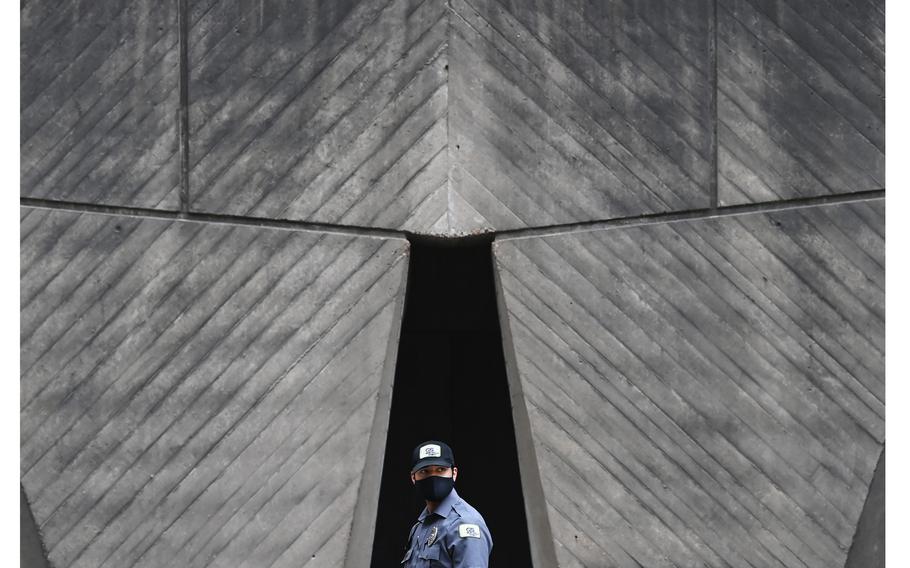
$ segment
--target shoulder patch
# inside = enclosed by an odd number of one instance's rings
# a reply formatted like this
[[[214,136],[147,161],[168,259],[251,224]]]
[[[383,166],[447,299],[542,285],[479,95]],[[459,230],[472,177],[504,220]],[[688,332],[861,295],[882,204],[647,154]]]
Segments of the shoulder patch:
[[[463,538],[471,537],[476,538],[481,538],[481,532],[478,525],[474,524],[459,524],[459,536]]]

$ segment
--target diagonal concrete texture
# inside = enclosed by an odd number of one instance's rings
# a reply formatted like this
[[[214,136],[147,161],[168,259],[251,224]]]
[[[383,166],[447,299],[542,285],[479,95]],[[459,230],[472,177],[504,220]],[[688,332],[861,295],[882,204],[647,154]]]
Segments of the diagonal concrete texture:
[[[21,149],[20,194],[24,197],[176,210],[180,185],[177,122],[179,70],[178,3],[152,0],[117,0],[88,3],[41,1],[23,2],[21,11],[20,138]]]
[[[601,11],[582,2],[522,2],[418,0],[335,2],[331,10],[316,4],[256,7],[240,2],[192,2],[189,16],[190,122],[190,178],[193,210],[392,228],[450,236],[708,205],[713,151],[710,10],[707,3],[694,10],[673,2],[616,6]],[[647,81],[634,78],[644,71]]]
[[[254,3],[190,1],[188,24],[190,87],[189,110],[191,207],[201,211],[424,231],[446,217],[447,133],[447,9],[444,0],[382,0]]]
[[[725,205],[884,188],[884,4],[880,2],[777,2],[766,0],[718,0],[718,169],[719,203]]]
[[[367,566],[370,561],[408,256],[404,235],[450,246],[497,237],[496,252],[515,426],[535,566],[876,566],[882,555],[883,480],[872,471],[883,450],[884,8],[883,0],[713,0],[707,3],[660,0],[101,0],[23,0],[20,13],[21,265],[21,473],[24,535],[41,535],[51,566]]]
[[[688,4],[673,1],[411,0],[278,1],[192,0],[159,11],[145,0],[108,0],[83,9],[79,4],[32,0],[23,8],[22,141],[22,195],[29,197],[383,228],[452,236],[727,205],[882,189],[884,166],[884,19],[882,2],[840,2],[832,12],[817,1],[788,5],[762,0],[721,0]]]
[[[451,157],[450,191],[483,215],[482,227],[501,230],[704,207],[710,204],[713,146],[712,105],[712,13],[710,3],[628,2],[456,0],[452,1],[449,47],[449,149]],[[457,234],[477,227],[477,220],[456,218],[451,230]]]
[[[499,239],[494,243],[507,360],[511,358],[510,376],[526,505],[536,566],[775,566],[844,567],[884,441],[884,278],[883,201],[865,203],[825,206],[542,236]]]
[[[303,557],[318,565],[360,566],[369,561],[408,259],[408,242],[397,239],[49,210],[29,209],[22,223],[21,480],[53,566],[299,566]]]

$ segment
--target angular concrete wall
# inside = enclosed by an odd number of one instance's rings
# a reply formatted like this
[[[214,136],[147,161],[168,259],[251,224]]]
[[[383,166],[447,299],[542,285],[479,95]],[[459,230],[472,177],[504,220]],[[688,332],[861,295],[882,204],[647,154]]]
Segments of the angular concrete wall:
[[[843,565],[863,503],[874,521],[879,498],[864,499],[883,442],[884,2],[738,0],[684,3],[668,0],[260,0],[104,0],[96,2],[25,0],[21,10],[22,485],[53,565],[277,565],[309,558],[313,565],[366,566],[381,466],[407,250],[400,231],[451,237],[509,230],[527,238],[497,241],[502,300],[523,473],[536,565],[731,564],[798,566]],[[880,547],[872,520],[854,558],[872,558]]]
[[[407,244],[404,240],[34,209],[26,209],[22,222],[21,478],[53,566],[257,566],[342,565],[350,541],[355,508],[362,517],[354,543],[371,542],[379,479],[374,463],[381,464],[407,264]]]
[[[482,0],[453,2],[450,47],[450,151],[453,158],[451,192],[465,201],[484,227],[503,229],[598,219],[672,209],[708,207],[712,172],[713,135],[711,67],[711,3],[682,4],[678,2],[596,3],[570,1],[548,2],[505,2]]]
[[[189,14],[190,179],[193,210],[391,228],[450,235],[709,206],[713,163],[712,11],[706,2],[693,9],[674,2],[643,3],[598,10],[581,2],[518,2],[506,7],[492,0],[448,3],[441,0],[370,1],[333,3],[331,7],[276,3],[257,7],[239,2],[193,2]]]
[[[191,206],[193,210],[424,231],[446,215],[446,17],[445,2],[438,0],[307,2],[214,2],[210,0],[189,2],[189,93]]]
[[[884,280],[883,201],[860,204],[825,206],[699,220],[500,240],[494,243],[508,356],[514,357],[510,377],[519,440],[528,517],[537,520],[535,565],[586,566],[844,566],[884,440]]]
[[[32,197],[385,228],[451,236],[755,202],[876,190],[884,188],[884,18],[882,2],[800,2],[792,5],[762,0],[719,0],[715,2],[538,0],[370,0],[334,2],[191,0],[181,15],[174,0],[159,7],[139,0],[110,0],[90,5],[33,0],[23,7],[22,139],[23,153],[22,195]]]
[[[23,2],[21,13],[21,74],[20,85],[21,195],[36,198],[154,208],[175,209],[179,207],[180,159],[178,152],[179,56],[177,3],[148,0],[109,0],[98,3],[40,1]]]
[[[723,205],[832,194],[884,188],[884,5],[880,2],[777,2],[766,0],[718,0],[718,71],[719,201]]]

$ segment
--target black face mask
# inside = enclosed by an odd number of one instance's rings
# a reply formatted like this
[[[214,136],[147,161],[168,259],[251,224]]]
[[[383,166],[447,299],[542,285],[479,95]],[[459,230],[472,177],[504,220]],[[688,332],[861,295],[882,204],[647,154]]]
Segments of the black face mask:
[[[440,502],[451,492],[454,486],[454,479],[451,477],[430,476],[416,481],[416,487],[418,492],[423,499],[433,502]]]

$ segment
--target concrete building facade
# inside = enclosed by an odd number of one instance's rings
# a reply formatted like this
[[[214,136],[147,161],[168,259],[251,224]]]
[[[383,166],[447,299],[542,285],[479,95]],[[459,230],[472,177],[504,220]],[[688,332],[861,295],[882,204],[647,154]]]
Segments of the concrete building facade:
[[[465,268],[463,287],[488,286],[496,301],[482,308],[498,321],[504,399],[486,405],[509,427],[507,445],[479,433],[455,453],[480,464],[491,455],[516,465],[523,552],[506,537],[493,566],[577,567],[854,567],[883,565],[885,366],[884,5],[882,1],[673,0],[174,0],[24,1],[21,10],[21,449],[23,561],[52,566],[377,566],[390,560],[373,554],[390,463],[400,464],[393,400],[420,400],[421,383],[396,378],[402,325],[414,273],[411,242],[441,252],[469,244],[486,247],[493,280],[480,282]],[[442,427],[462,431],[493,417],[444,415]],[[510,518],[485,496],[476,506],[495,520]],[[469,483],[492,482],[497,473],[477,466]]]

